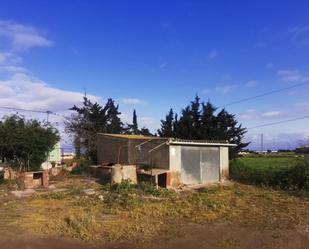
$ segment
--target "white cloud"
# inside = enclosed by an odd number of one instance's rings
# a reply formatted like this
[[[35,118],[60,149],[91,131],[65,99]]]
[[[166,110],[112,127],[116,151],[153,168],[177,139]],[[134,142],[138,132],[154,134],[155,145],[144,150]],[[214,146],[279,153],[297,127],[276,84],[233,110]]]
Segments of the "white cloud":
[[[258,111],[254,109],[250,109],[243,113],[242,113],[238,116],[240,120],[244,121],[257,120],[262,120],[279,118],[290,117],[291,115],[291,114],[278,111],[265,111],[267,112]]]
[[[277,74],[283,81],[290,82],[304,82],[309,81],[309,77],[305,76],[298,70],[279,70],[277,73]]]
[[[31,77],[24,73],[14,73],[9,79],[5,80],[0,80],[0,106],[6,106],[16,108],[30,109],[43,110],[48,110],[57,112],[60,111],[66,111],[75,104],[81,103],[84,94],[80,92],[71,91],[63,90],[49,86],[47,83],[38,79]],[[94,101],[100,101],[99,97],[92,95],[88,95],[89,98]]]
[[[26,50],[33,47],[44,47],[51,46],[52,42],[41,34],[40,33],[37,29],[29,25],[25,25],[21,24],[11,21],[0,20],[0,38],[1,38],[7,41],[12,49],[17,50]]]
[[[266,66],[267,69],[270,69],[274,67],[274,64],[272,63],[267,63]]]
[[[160,64],[159,68],[160,66],[160,69],[165,69],[167,67],[167,63],[165,62],[161,64]]]
[[[146,102],[144,100],[136,98],[123,98],[120,100],[123,104],[130,105],[139,105],[146,104]]]
[[[258,82],[254,80],[249,80],[251,81],[246,82],[245,86],[248,87],[252,87],[250,88],[255,87],[258,85]]]
[[[208,55],[209,60],[210,59],[214,59],[218,57],[218,52],[215,48],[214,50],[210,51]]]
[[[205,94],[209,94],[211,91],[211,89],[205,89],[201,91],[203,92],[201,93]]]
[[[279,111],[267,111],[269,112],[265,112],[261,114],[261,117],[271,117],[271,118],[280,116],[281,114],[281,112]]]
[[[222,85],[224,86],[219,86],[215,88],[216,91],[224,95],[228,94],[229,93],[234,89],[237,88],[237,85]]]
[[[291,41],[297,44],[309,44],[309,25],[305,26],[297,26],[293,28],[290,30],[291,36]]]

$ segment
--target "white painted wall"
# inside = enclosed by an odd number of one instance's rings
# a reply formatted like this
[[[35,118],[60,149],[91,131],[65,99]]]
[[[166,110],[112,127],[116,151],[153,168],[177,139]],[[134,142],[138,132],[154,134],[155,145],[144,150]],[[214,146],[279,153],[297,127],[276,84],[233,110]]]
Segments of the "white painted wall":
[[[169,154],[170,170],[172,171],[176,171],[180,172],[181,170],[181,146],[170,145],[169,148]]]
[[[220,147],[220,180],[226,180],[224,179],[228,178],[229,166],[229,148],[227,147]]]

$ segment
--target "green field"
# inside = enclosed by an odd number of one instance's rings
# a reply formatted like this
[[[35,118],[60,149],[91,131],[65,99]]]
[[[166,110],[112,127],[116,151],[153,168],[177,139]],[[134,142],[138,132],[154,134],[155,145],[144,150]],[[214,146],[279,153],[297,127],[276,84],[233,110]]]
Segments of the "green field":
[[[279,157],[281,156],[253,156],[251,157],[241,157],[235,160],[231,161],[230,168],[230,174],[232,179],[243,183],[264,186],[269,186],[276,187],[284,189],[292,190],[309,189],[309,166],[308,162],[306,163],[303,157],[289,156]]]
[[[299,163],[303,162],[303,158],[292,156],[288,157],[288,156],[283,157],[267,156],[260,156],[258,157],[243,157],[236,160],[238,160],[243,163],[248,167],[257,168],[263,168],[276,169],[285,168],[297,165]]]

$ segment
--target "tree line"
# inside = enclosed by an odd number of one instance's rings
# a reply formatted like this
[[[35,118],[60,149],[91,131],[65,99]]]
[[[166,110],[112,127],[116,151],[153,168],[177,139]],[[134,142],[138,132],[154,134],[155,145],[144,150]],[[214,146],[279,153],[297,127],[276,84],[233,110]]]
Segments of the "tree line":
[[[83,154],[95,163],[97,158],[96,139],[98,133],[130,134],[154,136],[169,137],[184,139],[201,140],[211,140],[222,141],[236,144],[238,146],[231,150],[230,156],[234,157],[238,151],[247,146],[250,143],[244,143],[243,139],[247,130],[240,125],[237,121],[235,115],[229,113],[224,109],[219,111],[208,101],[207,103],[201,102],[198,96],[185,107],[181,110],[181,114],[174,113],[173,109],[170,109],[164,120],[161,120],[161,125],[156,134],[152,134],[146,127],[139,128],[138,124],[136,110],[133,111],[132,123],[125,124],[121,121],[119,107],[113,99],[109,98],[103,107],[97,103],[92,103],[85,95],[81,108],[75,105],[69,109],[75,112],[66,123],[66,128],[69,133],[73,135],[74,146],[77,156]]]
[[[121,120],[119,107],[111,97],[103,106],[96,102],[94,103],[85,96],[81,106],[74,105],[71,109],[73,113],[65,122],[66,132],[71,134],[77,157],[84,156],[94,163],[97,161],[97,133],[131,134],[140,135],[168,137],[197,140],[208,140],[225,141],[238,145],[231,152],[231,157],[234,157],[238,151],[247,146],[249,144],[242,141],[247,130],[240,125],[237,121],[235,115],[228,113],[225,109],[217,110],[209,101],[205,103],[200,101],[198,96],[180,111],[180,116],[171,109],[166,115],[165,119],[161,120],[161,126],[154,135],[145,127],[139,128],[137,114],[134,109],[131,123],[123,123]],[[42,123],[36,120],[27,120],[20,116],[15,115],[5,117],[0,123],[0,157],[1,161],[9,161],[18,166],[20,170],[38,169],[42,162],[46,160],[49,153],[60,139],[59,132],[48,123]]]

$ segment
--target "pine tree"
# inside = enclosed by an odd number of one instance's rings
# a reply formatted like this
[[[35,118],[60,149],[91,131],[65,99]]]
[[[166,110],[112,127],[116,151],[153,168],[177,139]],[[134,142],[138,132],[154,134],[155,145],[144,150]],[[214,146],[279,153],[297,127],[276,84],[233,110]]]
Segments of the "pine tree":
[[[202,107],[201,124],[201,136],[203,140],[206,140],[215,139],[216,135],[216,118],[214,114],[214,113],[216,110],[216,109],[209,101],[205,104],[206,103],[202,103]]]
[[[190,106],[185,107],[187,108],[182,109],[181,116],[179,119],[177,129],[177,137],[183,139],[194,139],[193,135],[192,134],[193,128],[192,130],[193,124],[193,119],[191,114],[191,110]]]
[[[183,139],[206,140],[219,140],[226,141],[237,144],[237,147],[230,150],[230,154],[231,158],[235,157],[239,151],[248,145],[250,143],[244,143],[243,140],[244,136],[247,131],[242,125],[237,122],[235,115],[230,114],[224,109],[220,111],[216,116],[215,113],[216,109],[209,101],[206,103],[200,103],[200,98],[195,95],[195,99],[187,106],[182,110],[179,120],[177,115],[170,111],[165,120],[161,120],[161,129],[157,131],[161,137],[170,136]]]
[[[190,112],[192,119],[192,126],[191,133],[192,139],[196,139],[197,140],[202,139],[201,132],[201,119],[200,102],[200,98],[196,94],[194,101],[191,101]]]
[[[165,120],[161,120],[161,127],[158,131],[159,136],[164,137],[174,137],[174,114],[173,109],[170,109],[170,110],[167,115],[166,114]]]
[[[217,120],[216,140],[222,140],[227,141],[230,143],[237,144],[237,146],[229,150],[230,154],[231,159],[232,158],[236,157],[238,152],[249,145],[250,143],[251,142],[246,143],[242,141],[247,130],[245,127],[244,129],[240,123],[238,126],[238,123],[236,119],[235,120],[235,115],[230,114],[224,109],[222,109],[218,114],[216,118]]]
[[[96,147],[97,133],[119,133],[123,132],[123,125],[119,117],[120,113],[118,110],[118,105],[116,106],[113,100],[110,97],[104,107],[97,103],[93,103],[85,96],[83,100],[83,104],[82,107],[78,107],[75,105],[69,109],[76,112],[66,123],[66,128],[67,132],[72,134],[75,140],[75,144],[77,151],[83,151],[86,157],[87,157],[94,163],[96,163],[97,157],[97,151]]]
[[[108,133],[120,134],[123,130],[123,124],[120,119],[119,115],[122,113],[118,111],[119,107],[118,105],[116,106],[113,99],[109,98],[107,104],[106,103],[108,121],[106,129],[107,134]]]

